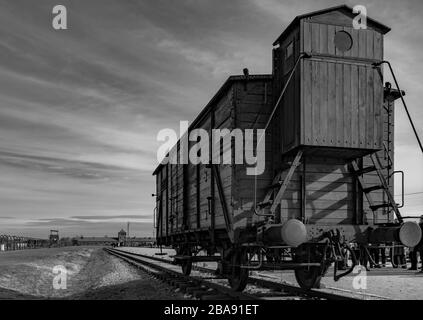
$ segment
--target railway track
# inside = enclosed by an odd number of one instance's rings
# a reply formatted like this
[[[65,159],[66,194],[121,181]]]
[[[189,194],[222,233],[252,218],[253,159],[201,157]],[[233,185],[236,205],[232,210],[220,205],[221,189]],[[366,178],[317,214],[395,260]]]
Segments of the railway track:
[[[225,285],[226,279],[214,275],[214,270],[205,267],[193,266],[193,270],[198,271],[198,275],[194,275],[186,276],[181,273],[179,266],[173,264],[172,260],[149,256],[137,253],[132,253],[115,249],[105,248],[106,252],[120,258],[153,276],[163,281],[200,300],[359,300],[359,299],[343,295],[316,290],[307,291],[295,286],[263,279],[252,277],[249,280],[250,287],[248,291],[253,293],[242,292],[242,293],[234,291]]]
[[[106,248],[105,251],[124,260],[142,270],[174,287],[178,288],[187,294],[191,295],[195,298],[203,300],[256,300],[260,298],[243,293],[234,292],[230,289],[219,284],[213,283],[205,278],[192,276],[186,276],[176,270],[177,266],[172,265],[171,261],[167,261],[163,259],[125,252],[120,250]]]

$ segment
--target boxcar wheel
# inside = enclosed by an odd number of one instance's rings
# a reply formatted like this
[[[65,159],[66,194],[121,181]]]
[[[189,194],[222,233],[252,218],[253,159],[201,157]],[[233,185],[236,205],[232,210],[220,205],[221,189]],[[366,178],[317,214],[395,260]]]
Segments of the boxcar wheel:
[[[244,250],[236,250],[232,255],[230,273],[228,279],[230,285],[233,290],[238,292],[242,292],[245,288],[247,284],[248,280],[249,270],[245,268],[241,268],[241,265],[247,263],[247,252]]]
[[[295,276],[296,280],[300,287],[304,289],[309,290],[313,288],[318,288],[320,287],[320,283],[322,276],[321,268],[319,267],[312,267],[308,268],[304,267],[306,268],[296,269],[295,272]]]
[[[306,290],[309,290],[313,288],[320,288],[320,283],[322,278],[329,268],[329,264],[326,263],[322,263],[321,266],[305,267],[300,268],[295,270],[295,276],[296,280],[300,287]],[[295,261],[300,263],[315,262],[321,263],[323,258],[323,253],[322,248],[302,246],[302,247],[297,248],[297,252],[296,254]]]

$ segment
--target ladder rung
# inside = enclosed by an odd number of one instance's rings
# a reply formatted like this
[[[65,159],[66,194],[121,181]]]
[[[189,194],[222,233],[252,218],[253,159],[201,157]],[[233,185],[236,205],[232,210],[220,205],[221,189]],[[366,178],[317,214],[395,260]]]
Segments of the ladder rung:
[[[355,172],[356,175],[360,175],[371,172],[376,171],[377,171],[377,168],[374,166],[371,166],[364,168],[360,170],[356,171]]]
[[[370,208],[373,212],[374,211],[378,209],[383,208],[391,207],[392,206],[388,203],[385,203],[383,204],[376,205],[370,206]]]
[[[261,208],[272,205],[274,203],[272,202],[274,201],[270,200],[266,202],[261,202],[256,205],[260,208]]]
[[[269,188],[269,189],[273,189],[279,187],[281,187],[282,183],[283,183],[283,181],[279,181],[279,182],[272,184]]]
[[[384,188],[382,185],[374,185],[376,186],[366,187],[368,188],[363,188],[363,192],[367,193],[377,190],[385,189]]]
[[[289,169],[291,167],[292,163],[287,163],[283,165],[282,165],[280,169],[281,172],[285,171]]]

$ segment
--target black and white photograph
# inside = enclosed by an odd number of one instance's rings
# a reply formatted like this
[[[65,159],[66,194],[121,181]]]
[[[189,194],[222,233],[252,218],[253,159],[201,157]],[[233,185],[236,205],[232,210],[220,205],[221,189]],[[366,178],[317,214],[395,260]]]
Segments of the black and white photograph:
[[[331,301],[361,301],[423,300],[423,98],[423,2],[419,0],[394,1],[270,0],[0,0],[0,309],[3,300],[73,301],[78,300],[134,300],[164,319],[189,318],[251,318],[289,304],[298,309],[305,303],[322,304]]]

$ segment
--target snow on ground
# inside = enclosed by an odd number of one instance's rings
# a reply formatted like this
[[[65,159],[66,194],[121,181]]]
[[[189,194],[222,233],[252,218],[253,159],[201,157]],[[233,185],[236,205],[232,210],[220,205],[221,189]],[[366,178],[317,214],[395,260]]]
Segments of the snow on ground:
[[[99,283],[94,286],[94,288],[99,288],[112,285],[116,285],[132,281],[139,279],[139,275],[133,272],[133,268],[126,264],[121,263],[119,259],[115,257],[110,257],[111,259],[112,268],[110,272],[105,274],[100,280]]]
[[[54,248],[16,251],[0,252],[0,299],[103,299],[182,299],[183,295],[174,292],[174,290],[157,280],[131,266],[118,258],[107,253],[100,247],[67,247],[63,248]],[[54,278],[60,274],[52,272],[55,266],[62,266],[67,270],[66,283],[66,288],[60,289],[54,288]]]

